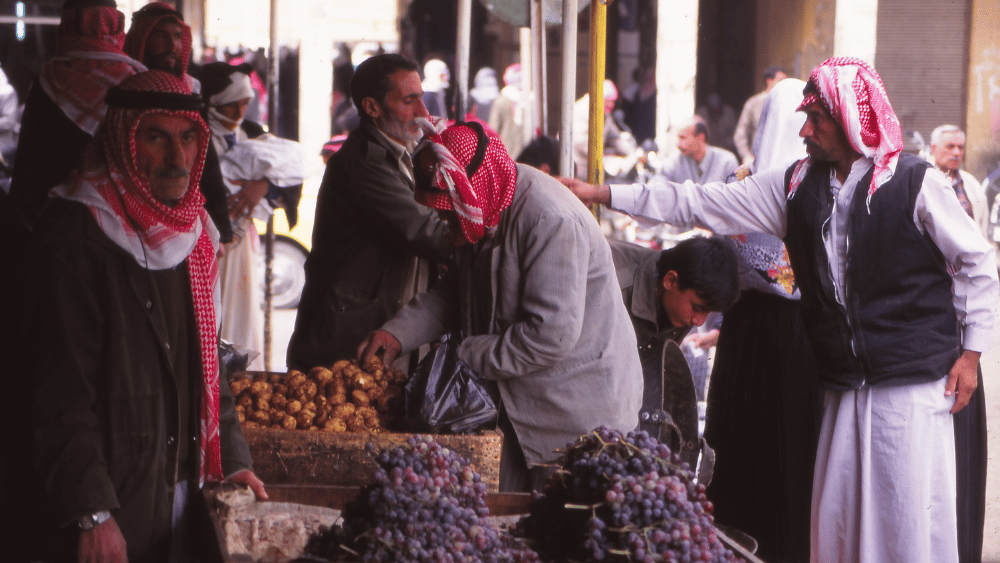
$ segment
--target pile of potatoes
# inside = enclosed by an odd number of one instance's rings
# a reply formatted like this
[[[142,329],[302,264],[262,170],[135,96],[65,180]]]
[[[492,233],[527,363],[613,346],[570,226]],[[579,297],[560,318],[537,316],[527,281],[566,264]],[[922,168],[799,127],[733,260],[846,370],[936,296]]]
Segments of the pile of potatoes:
[[[230,384],[240,422],[247,428],[267,428],[335,432],[379,432],[392,423],[395,415],[401,413],[403,391],[407,378],[405,373],[383,365],[376,356],[371,372],[366,372],[353,360],[341,360],[329,367],[315,367],[307,374],[293,369],[287,374],[258,373],[252,376],[246,373],[237,375]]]

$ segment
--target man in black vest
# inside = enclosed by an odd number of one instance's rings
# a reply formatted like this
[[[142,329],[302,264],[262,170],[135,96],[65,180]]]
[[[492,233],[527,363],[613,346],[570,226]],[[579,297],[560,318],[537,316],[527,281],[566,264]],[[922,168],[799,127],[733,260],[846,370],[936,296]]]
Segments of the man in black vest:
[[[568,179],[563,180],[586,203],[603,203],[630,214],[676,224],[695,224],[724,235],[756,231],[783,237],[801,293],[804,325],[817,360],[821,386],[826,389],[825,410],[816,461],[812,503],[811,548],[813,561],[858,561],[957,562],[955,451],[952,414],[964,408],[976,387],[977,361],[990,342],[998,291],[994,252],[959,203],[943,175],[915,156],[902,153],[901,129],[876,71],[859,59],[832,58],[812,71],[800,109],[808,116],[800,132],[810,156],[785,170],[769,169],[732,184],[678,184],[656,179],[651,185],[595,186]]]

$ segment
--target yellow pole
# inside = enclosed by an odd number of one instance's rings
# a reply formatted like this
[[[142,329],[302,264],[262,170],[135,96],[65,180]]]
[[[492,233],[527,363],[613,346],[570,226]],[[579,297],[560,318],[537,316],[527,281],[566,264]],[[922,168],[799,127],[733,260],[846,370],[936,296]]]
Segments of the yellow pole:
[[[607,4],[611,0],[593,0],[591,4],[589,93],[588,162],[587,179],[590,184],[602,184],[604,179],[602,162],[604,130],[604,108],[603,85],[605,77],[606,56],[605,49],[606,42]],[[592,210],[599,219],[599,208],[595,205]]]

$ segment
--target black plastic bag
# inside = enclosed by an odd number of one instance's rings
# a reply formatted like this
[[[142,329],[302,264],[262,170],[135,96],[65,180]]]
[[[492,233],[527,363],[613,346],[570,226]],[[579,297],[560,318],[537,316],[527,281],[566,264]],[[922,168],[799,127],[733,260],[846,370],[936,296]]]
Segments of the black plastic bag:
[[[477,374],[457,356],[461,337],[453,334],[447,334],[442,337],[440,346],[422,360],[409,380],[404,391],[407,430],[443,434],[462,434],[496,426],[498,413],[497,402]]]
[[[240,372],[245,372],[250,362],[254,360],[259,354],[253,351],[245,349],[237,345],[221,339],[220,338],[218,348],[220,364],[220,379],[225,380]]]

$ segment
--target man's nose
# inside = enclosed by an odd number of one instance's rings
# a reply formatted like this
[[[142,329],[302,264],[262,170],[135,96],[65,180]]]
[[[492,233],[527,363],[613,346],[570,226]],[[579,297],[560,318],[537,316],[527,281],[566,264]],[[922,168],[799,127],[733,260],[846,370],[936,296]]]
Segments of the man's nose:
[[[702,326],[705,322],[707,318],[707,313],[696,313],[692,320],[693,326]]]
[[[422,99],[419,102],[419,106],[416,113],[416,117],[429,117],[429,113]]]
[[[811,126],[807,119],[802,126],[799,132],[799,136],[803,138],[807,138],[811,135],[812,131]]]
[[[167,164],[173,167],[184,166],[184,154],[183,145],[180,139],[174,139],[167,145],[165,159]]]

